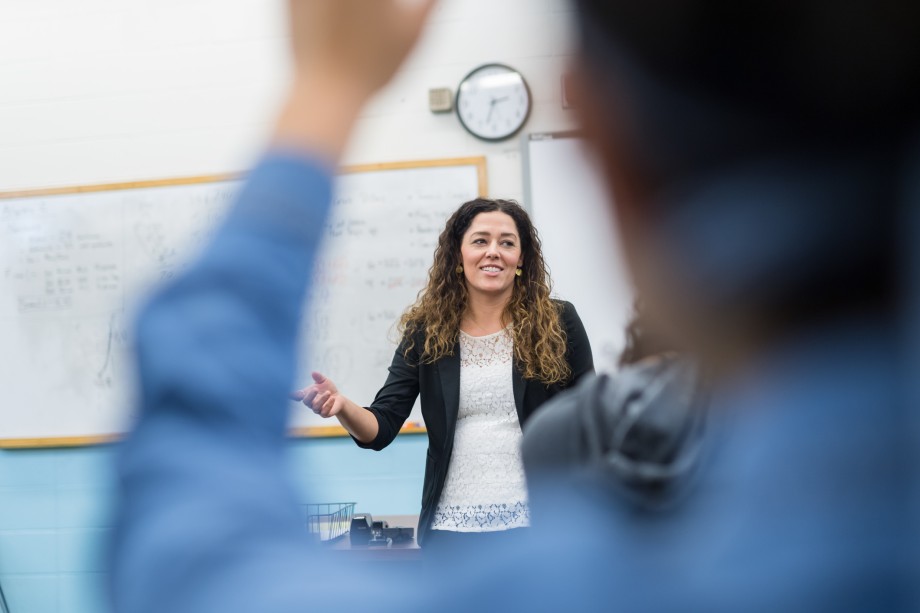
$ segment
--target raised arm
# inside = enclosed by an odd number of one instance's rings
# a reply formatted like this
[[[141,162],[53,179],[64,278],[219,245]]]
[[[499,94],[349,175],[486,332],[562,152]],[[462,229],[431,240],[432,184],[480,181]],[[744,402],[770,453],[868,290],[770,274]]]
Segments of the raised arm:
[[[305,544],[303,524],[285,474],[284,444],[299,317],[330,198],[330,176],[363,103],[394,73],[420,32],[431,1],[408,4],[394,0],[295,0],[290,5],[296,77],[274,133],[272,151],[256,166],[222,227],[197,261],[152,298],[139,317],[136,334],[140,408],[136,426],[122,446],[119,465],[120,491],[110,573],[114,611],[123,612],[259,611],[268,613],[357,608],[368,600],[356,590],[334,590],[335,577],[316,574],[316,563]]]

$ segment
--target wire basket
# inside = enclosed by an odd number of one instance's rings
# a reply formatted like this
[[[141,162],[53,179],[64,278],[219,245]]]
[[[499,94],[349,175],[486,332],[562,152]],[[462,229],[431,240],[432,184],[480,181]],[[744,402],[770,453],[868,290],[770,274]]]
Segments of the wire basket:
[[[345,503],[333,503],[307,504],[303,505],[308,533],[321,542],[333,542],[348,534],[356,503],[352,502]]]

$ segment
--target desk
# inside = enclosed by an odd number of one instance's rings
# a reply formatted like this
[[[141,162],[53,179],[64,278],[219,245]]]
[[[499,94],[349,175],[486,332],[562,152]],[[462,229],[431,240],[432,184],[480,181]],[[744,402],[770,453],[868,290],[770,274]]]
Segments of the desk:
[[[358,546],[352,547],[349,533],[338,541],[324,548],[335,556],[358,562],[384,562],[420,564],[422,552],[415,538],[407,543],[394,543],[388,548]],[[374,515],[373,520],[378,521],[386,521],[390,527],[413,527],[417,536],[418,515]]]

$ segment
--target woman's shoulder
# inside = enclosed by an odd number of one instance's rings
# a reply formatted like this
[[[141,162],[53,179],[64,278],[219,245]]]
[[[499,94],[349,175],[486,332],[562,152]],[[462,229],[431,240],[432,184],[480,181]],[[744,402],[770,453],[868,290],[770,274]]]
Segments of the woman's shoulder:
[[[418,365],[421,352],[424,347],[426,339],[424,330],[413,326],[409,326],[400,331],[399,341],[396,350],[396,354],[401,356],[408,362],[414,365]]]
[[[562,299],[554,298],[552,300],[558,311],[560,320],[568,333],[572,333],[583,327],[580,317],[573,303]]]
[[[575,306],[569,301],[559,298],[551,298],[551,302],[555,305],[563,319],[577,318],[578,316]]]
[[[445,355],[440,357],[436,360],[432,361],[424,357],[429,338],[429,332],[423,324],[409,324],[401,333],[397,349],[397,353],[403,356],[405,360],[415,366],[420,366],[437,363],[445,358],[453,355],[453,352],[449,352]],[[459,342],[459,338],[455,340],[455,351],[456,346]]]
[[[424,342],[427,335],[428,323],[423,317],[410,317],[403,316],[399,322],[397,329],[402,343],[409,341],[416,341],[420,340]]]

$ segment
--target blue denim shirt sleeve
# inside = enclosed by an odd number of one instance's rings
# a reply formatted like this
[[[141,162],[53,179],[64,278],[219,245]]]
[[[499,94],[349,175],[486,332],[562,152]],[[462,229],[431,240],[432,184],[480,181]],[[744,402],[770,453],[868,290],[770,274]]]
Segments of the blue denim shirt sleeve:
[[[301,610],[312,586],[303,581],[312,559],[294,495],[286,477],[284,444],[300,317],[331,195],[331,170],[312,160],[278,151],[265,157],[252,172],[223,224],[195,262],[167,286],[155,294],[137,318],[136,339],[140,408],[133,431],[121,446],[118,469],[121,491],[110,555],[113,605],[120,612],[265,610],[279,612]]]

